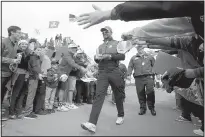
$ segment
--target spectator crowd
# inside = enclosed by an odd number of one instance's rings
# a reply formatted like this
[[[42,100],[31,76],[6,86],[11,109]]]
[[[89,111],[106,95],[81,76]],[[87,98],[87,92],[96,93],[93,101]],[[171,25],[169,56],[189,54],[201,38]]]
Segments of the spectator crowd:
[[[21,28],[17,26],[10,26],[8,29],[8,37],[2,39],[1,58],[2,58],[1,67],[1,97],[2,121],[6,121],[9,119],[36,119],[40,115],[49,115],[58,111],[66,112],[70,110],[77,109],[85,103],[94,105],[89,122],[82,124],[86,130],[95,132],[98,117],[101,110],[98,106],[98,103],[103,104],[103,96],[98,88],[100,84],[107,86],[110,80],[101,78],[105,76],[114,78],[119,76],[123,79],[120,86],[114,79],[108,91],[116,90],[112,96],[112,103],[117,105],[118,111],[123,111],[120,121],[118,118],[118,125],[123,123],[124,112],[123,103],[121,103],[126,101],[124,92],[126,83],[131,80],[132,73],[135,79],[135,83],[140,107],[139,115],[144,115],[148,106],[153,116],[156,116],[155,105],[155,97],[154,90],[157,88],[162,88],[168,93],[175,92],[176,96],[176,110],[181,111],[181,115],[175,120],[181,122],[192,122],[192,116],[199,119],[200,123],[200,128],[193,131],[195,134],[203,136],[204,132],[204,31],[202,17],[198,18],[198,15],[204,15],[197,10],[192,13],[186,4],[183,10],[181,3],[175,3],[145,2],[143,7],[143,2],[139,3],[126,2],[117,6],[111,11],[104,11],[100,10],[86,15],[87,17],[80,16],[78,22],[82,25],[88,23],[86,28],[109,19],[114,20],[121,19],[119,20],[131,21],[145,19],[153,19],[183,17],[191,17],[191,24],[195,30],[193,34],[177,35],[155,39],[144,39],[144,44],[140,38],[138,39],[132,34],[122,34],[123,41],[129,42],[135,47],[138,53],[131,58],[128,67],[120,62],[125,58],[124,53],[119,53],[114,49],[121,44],[112,39],[112,29],[107,26],[101,29],[104,38],[104,42],[100,47],[102,54],[98,58],[96,54],[94,61],[92,62],[86,53],[69,37],[62,38],[62,34],[57,34],[54,41],[52,37],[48,43],[47,38],[42,46],[35,38],[26,39],[22,38]],[[172,56],[176,56],[181,60],[182,68],[171,68],[162,75],[153,72],[153,68],[155,63],[155,58],[144,51],[145,48],[152,49],[157,49]],[[59,47],[65,47],[60,59],[56,59],[56,55]],[[165,12],[160,8],[159,4],[170,4],[170,9]],[[201,8],[201,2],[196,2],[190,5]],[[108,55],[103,55],[107,50],[106,45],[109,45],[110,50]],[[154,14],[155,10],[165,13],[158,15]],[[53,51],[52,56],[47,55],[49,49]],[[115,75],[113,70],[117,68],[120,72],[116,71]],[[9,102],[9,107],[5,107],[6,102]],[[144,14],[138,16],[138,11]],[[120,89],[120,93],[115,93]],[[1,126],[5,126],[3,122]],[[151,9],[147,10],[148,6]],[[110,75],[108,76],[108,69]]]
[[[2,39],[2,78],[1,103],[4,104],[4,102],[9,101],[9,109],[5,109],[3,104],[2,111],[2,120],[4,121],[8,119],[20,119],[24,118],[29,119],[33,119],[37,118],[37,115],[47,115],[53,113],[56,111],[67,111],[71,109],[76,109],[84,103],[92,104],[95,94],[95,89],[96,81],[84,82],[81,79],[85,73],[89,73],[86,77],[97,78],[97,65],[90,62],[88,57],[80,47],[73,43],[66,43],[67,51],[63,53],[60,59],[56,60],[55,56],[57,51],[56,51],[52,37],[49,43],[45,40],[45,45],[41,45],[38,40],[33,38],[29,39],[22,39],[21,34],[21,28],[17,26],[10,26],[8,29],[9,37]],[[57,43],[62,41],[62,35],[61,35],[55,39]],[[48,50],[52,50],[53,52],[52,56],[47,55]],[[68,66],[64,65],[68,63]]]

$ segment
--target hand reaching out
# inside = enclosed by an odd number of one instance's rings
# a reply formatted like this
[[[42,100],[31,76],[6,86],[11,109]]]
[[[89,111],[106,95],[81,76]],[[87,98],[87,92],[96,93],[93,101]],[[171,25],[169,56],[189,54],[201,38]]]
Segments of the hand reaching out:
[[[104,22],[105,20],[109,20],[111,16],[111,10],[109,11],[103,11],[98,7],[94,5],[92,5],[95,10],[94,12],[88,13],[87,13],[80,15],[77,22],[79,22],[78,26],[79,25],[87,25],[83,28],[86,29],[94,25]]]

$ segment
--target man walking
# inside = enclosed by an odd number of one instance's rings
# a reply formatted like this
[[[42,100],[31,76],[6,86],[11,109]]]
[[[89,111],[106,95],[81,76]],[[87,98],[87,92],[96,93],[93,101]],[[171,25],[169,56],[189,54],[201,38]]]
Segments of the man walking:
[[[118,54],[117,49],[118,41],[112,39],[112,29],[107,26],[101,29],[104,39],[104,43],[99,46],[97,55],[95,56],[95,60],[98,64],[99,70],[99,76],[97,81],[96,90],[96,96],[93,103],[89,121],[80,125],[84,129],[95,133],[96,129],[96,126],[98,119],[107,91],[109,84],[111,85],[115,96],[117,109],[118,111],[118,117],[116,123],[117,124],[119,125],[123,123],[124,119],[124,115],[123,100],[125,95],[124,90],[124,82],[123,77],[118,66],[120,60],[124,60],[126,55],[122,54]]]
[[[124,64],[120,62],[119,63],[119,69],[120,69],[123,76],[124,84],[126,83],[127,73],[127,66],[126,68],[125,64]],[[116,104],[115,97],[114,98],[114,94],[112,91],[112,103],[115,104]],[[124,90],[125,90],[125,89],[124,88]]]
[[[148,106],[148,107],[151,112],[151,113],[154,117],[156,114],[156,112],[154,108],[155,102],[154,83],[153,74],[152,69],[155,62],[155,59],[151,56],[147,55],[142,46],[137,46],[137,51],[138,51],[137,55],[133,56],[130,61],[129,63],[128,70],[128,79],[131,79],[131,75],[134,68],[134,73],[133,75],[135,79],[135,83],[138,97],[140,106],[140,110],[139,115],[143,115],[145,114],[147,109],[146,105],[146,101]]]

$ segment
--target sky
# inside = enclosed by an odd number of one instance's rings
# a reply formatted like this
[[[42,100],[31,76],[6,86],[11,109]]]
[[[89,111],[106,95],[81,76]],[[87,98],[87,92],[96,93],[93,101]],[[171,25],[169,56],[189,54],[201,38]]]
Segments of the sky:
[[[109,10],[114,8],[114,7],[123,2],[2,2],[2,36],[6,37],[8,35],[7,30],[8,26],[14,25],[18,26],[22,28],[22,32],[28,33],[30,37],[37,38],[41,43],[44,42],[45,38],[48,38],[48,40],[52,37],[54,38],[56,34],[61,34],[65,37],[71,37],[76,44],[80,45],[83,50],[93,59],[96,49],[99,45],[103,43],[103,38],[100,29],[105,26],[110,26],[113,30],[113,38],[116,40],[121,40],[121,34],[124,32],[128,32],[136,27],[140,27],[152,21],[134,21],[130,22],[118,21],[105,21],[105,22],[85,30],[84,31],[83,26],[78,26],[76,22],[69,22],[69,14],[73,14],[77,16],[83,13],[88,13],[94,11],[91,4],[95,4],[103,10]],[[130,59],[136,52],[135,48],[126,54],[126,59],[124,62],[127,66]],[[53,29],[49,29],[49,21],[59,21],[60,23],[58,28]],[[37,35],[34,30],[37,29],[40,31],[40,35]]]

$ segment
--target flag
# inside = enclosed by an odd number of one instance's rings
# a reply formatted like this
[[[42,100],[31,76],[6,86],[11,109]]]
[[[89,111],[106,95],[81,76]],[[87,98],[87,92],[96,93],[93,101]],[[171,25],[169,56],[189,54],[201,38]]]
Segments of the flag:
[[[49,28],[58,28],[60,22],[58,21],[50,21],[49,24]]]
[[[78,19],[77,18],[75,15],[71,14],[69,14],[69,20],[70,22],[74,22]]]

